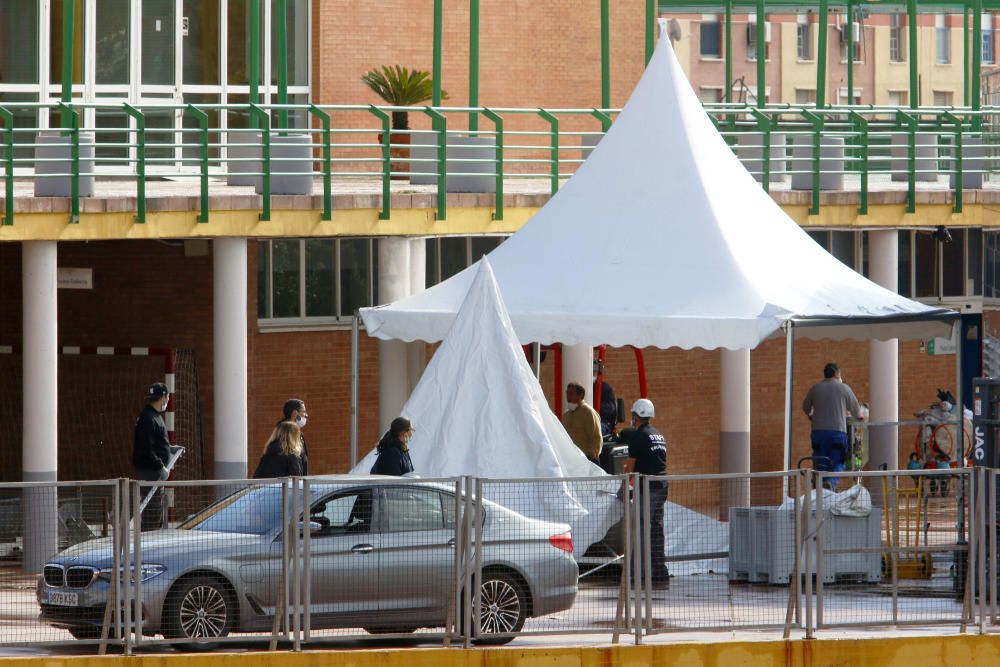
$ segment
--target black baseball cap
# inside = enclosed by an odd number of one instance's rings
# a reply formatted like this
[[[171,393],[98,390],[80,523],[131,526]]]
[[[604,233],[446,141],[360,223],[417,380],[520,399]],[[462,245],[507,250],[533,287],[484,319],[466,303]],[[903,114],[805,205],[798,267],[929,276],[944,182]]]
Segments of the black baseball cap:
[[[156,400],[170,393],[166,383],[158,382],[150,385],[145,396],[147,400]]]

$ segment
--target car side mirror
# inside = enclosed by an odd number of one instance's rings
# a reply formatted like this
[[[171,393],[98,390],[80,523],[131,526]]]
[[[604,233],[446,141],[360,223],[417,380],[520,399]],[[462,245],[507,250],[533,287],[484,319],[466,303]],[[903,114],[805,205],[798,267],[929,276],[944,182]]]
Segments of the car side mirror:
[[[626,414],[625,411],[625,403],[623,398],[619,397],[616,402],[616,423],[621,423],[625,421]]]

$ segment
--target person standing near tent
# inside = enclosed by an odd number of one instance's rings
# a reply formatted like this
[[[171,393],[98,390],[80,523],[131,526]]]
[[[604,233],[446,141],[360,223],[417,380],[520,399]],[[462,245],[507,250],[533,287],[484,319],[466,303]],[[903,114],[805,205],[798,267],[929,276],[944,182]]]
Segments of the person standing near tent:
[[[648,399],[640,398],[632,405],[631,416],[632,428],[622,430],[619,434],[619,441],[628,445],[629,457],[636,459],[634,470],[638,473],[651,476],[662,476],[666,474],[666,442],[663,434],[649,423],[655,414],[654,404]],[[664,531],[664,507],[668,494],[668,483],[664,480],[650,480],[648,501],[640,506],[640,518],[644,525],[649,524],[652,575],[651,579],[653,587],[666,588],[669,584],[669,573],[666,565]]]
[[[397,417],[391,423],[390,428],[382,438],[377,446],[378,454],[376,461],[370,472],[374,474],[401,476],[414,471],[409,452],[408,443],[414,431],[411,422],[403,417]]]
[[[265,450],[253,475],[255,479],[303,476],[302,445],[300,429],[294,422],[282,421],[274,429],[268,439]]]
[[[291,398],[284,403],[283,410],[283,419],[278,421],[278,426],[284,421],[288,421],[294,423],[299,429],[301,445],[301,452],[299,456],[301,463],[301,476],[308,476],[308,452],[306,442],[302,431],[307,423],[308,413],[304,401],[296,398]]]
[[[566,388],[567,409],[563,414],[561,420],[563,425],[573,442],[584,454],[589,460],[599,465],[599,458],[602,445],[602,432],[599,414],[585,400],[585,388],[577,382],[570,382]]]
[[[824,379],[810,388],[802,404],[802,409],[811,421],[811,439],[815,470],[825,471],[844,471],[848,447],[848,440],[846,418],[848,412],[858,419],[863,419],[865,412],[859,403],[853,391],[847,384],[843,383],[838,365],[832,362],[826,364],[823,371]],[[839,478],[826,478],[832,488],[836,489]]]
[[[136,421],[134,430],[133,465],[135,478],[142,481],[165,481],[169,478],[170,445],[164,420],[162,415],[169,403],[170,395],[166,384],[157,382],[150,385],[146,391],[145,404]],[[163,506],[161,489],[157,489],[141,514],[141,531],[157,530],[162,524]]]

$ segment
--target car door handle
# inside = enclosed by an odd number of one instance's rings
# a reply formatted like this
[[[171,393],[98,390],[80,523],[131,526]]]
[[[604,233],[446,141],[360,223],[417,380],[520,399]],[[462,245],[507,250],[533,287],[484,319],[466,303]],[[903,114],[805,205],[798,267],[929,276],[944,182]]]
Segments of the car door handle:
[[[448,539],[447,546],[453,548],[456,546],[456,542],[455,538]]]
[[[369,553],[374,551],[374,546],[370,544],[359,544],[352,547],[351,551],[355,553]]]

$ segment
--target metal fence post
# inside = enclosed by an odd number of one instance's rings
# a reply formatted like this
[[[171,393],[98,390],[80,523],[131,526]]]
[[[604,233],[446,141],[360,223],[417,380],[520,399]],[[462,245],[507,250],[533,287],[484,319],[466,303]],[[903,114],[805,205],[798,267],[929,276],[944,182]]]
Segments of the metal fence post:
[[[140,485],[137,480],[131,486],[132,510],[132,520],[133,558],[131,567],[126,569],[123,576],[130,582],[133,592],[132,623],[134,639],[134,646],[139,647],[143,642],[142,593],[141,576],[134,576],[142,570],[142,548],[141,544],[142,524],[140,490]]]
[[[823,531],[825,520],[825,506],[823,493],[825,477],[823,472],[819,470],[816,474],[816,503],[815,540],[816,544],[815,551],[816,561],[815,606],[815,626],[818,630],[823,624],[824,567],[825,555],[825,547],[823,537]]]
[[[472,605],[474,596],[472,588],[474,584],[473,569],[473,542],[474,538],[473,525],[473,515],[475,510],[473,478],[466,475],[463,479],[465,510],[463,514],[464,532],[465,541],[463,545],[464,553],[462,572],[463,577],[460,622],[463,641],[463,647],[470,648],[473,630]]]
[[[495,187],[496,191],[495,196],[495,210],[493,216],[493,220],[503,220],[504,212],[504,192],[503,171],[504,157],[503,148],[504,126],[503,119],[500,115],[488,108],[483,108],[483,115],[494,123],[495,129]]]
[[[141,224],[146,222],[146,205],[145,182],[146,169],[145,140],[145,119],[143,113],[128,104],[123,104],[123,109],[126,114],[134,119],[136,123],[136,173],[137,207],[136,222]]]
[[[478,638],[482,632],[481,622],[482,618],[482,552],[484,544],[483,535],[483,480],[475,477],[474,516],[475,542],[474,541],[473,592],[474,601],[473,610],[474,617],[472,625],[474,638]]]
[[[0,118],[4,123],[5,135],[4,176],[5,182],[5,211],[0,224],[5,225],[12,225],[14,221],[14,120],[13,113],[0,106]]]
[[[303,554],[300,586],[301,592],[301,605],[303,642],[308,642],[311,638],[311,497],[312,499],[310,488],[311,482],[309,478],[302,478],[303,490],[303,520],[305,527],[303,534]]]
[[[424,113],[431,117],[433,130],[437,133],[438,144],[437,149],[437,192],[436,196],[437,208],[435,219],[444,220],[447,216],[447,118],[433,107],[424,107]]]
[[[69,133],[71,141],[71,211],[70,224],[79,224],[80,212],[79,180],[80,176],[80,125],[79,112],[68,104],[61,102],[59,106],[61,118],[68,118],[69,122],[65,123],[64,132]]]
[[[814,536],[812,532],[813,520],[812,504],[813,482],[813,474],[810,470],[805,477],[806,481],[804,499],[804,539],[805,551],[804,555],[805,567],[804,573],[805,599],[805,635],[808,640],[813,637],[814,622],[813,609],[813,572],[812,557],[814,546]]]
[[[963,209],[963,139],[963,125],[962,120],[950,112],[944,112],[943,120],[953,123],[955,129],[954,140],[954,146],[955,156],[953,165],[955,174],[955,183],[953,212],[960,213]]]
[[[869,161],[869,127],[868,120],[863,117],[855,111],[851,111],[849,115],[859,135],[859,160],[860,182],[860,204],[858,212],[862,215],[868,215]]]
[[[383,167],[382,174],[382,208],[379,214],[379,220],[388,220],[391,216],[391,188],[390,184],[391,178],[391,134],[390,117],[382,110],[371,104],[367,110],[380,120],[382,125],[381,142]]]
[[[548,111],[540,108],[537,112],[541,118],[549,122],[550,126],[550,161],[551,165],[550,184],[550,194],[553,196],[558,192],[560,171],[559,166],[559,122],[558,118]]]
[[[323,211],[321,219],[327,221],[332,220],[332,154],[331,131],[331,119],[329,115],[314,105],[310,105],[309,112],[321,120],[323,136],[322,142],[323,184]]]
[[[262,186],[262,211],[259,217],[260,221],[271,221],[271,141],[270,137],[271,125],[270,114],[254,104],[250,104],[249,109],[251,116],[258,118],[260,123],[262,170],[261,182]]]
[[[197,221],[201,223],[207,223],[209,219],[208,161],[209,157],[208,144],[208,125],[209,119],[207,113],[190,104],[185,107],[185,111],[192,114],[199,123],[200,133],[200,199],[201,209]]]
[[[992,623],[997,623],[997,568],[998,564],[997,551],[997,505],[998,481],[997,477],[998,471],[991,468],[987,473],[989,481],[988,496],[988,515],[987,519],[988,541],[988,562],[987,571],[989,575],[990,607],[990,612]]]
[[[986,542],[984,533],[986,528],[986,468],[977,466],[972,469],[975,476],[976,499],[975,506],[976,510],[974,521],[976,527],[977,549],[977,574],[978,584],[976,588],[979,598],[979,611],[978,626],[980,634],[985,634],[986,629],[987,603],[987,593]],[[995,570],[990,573],[995,579]]]

